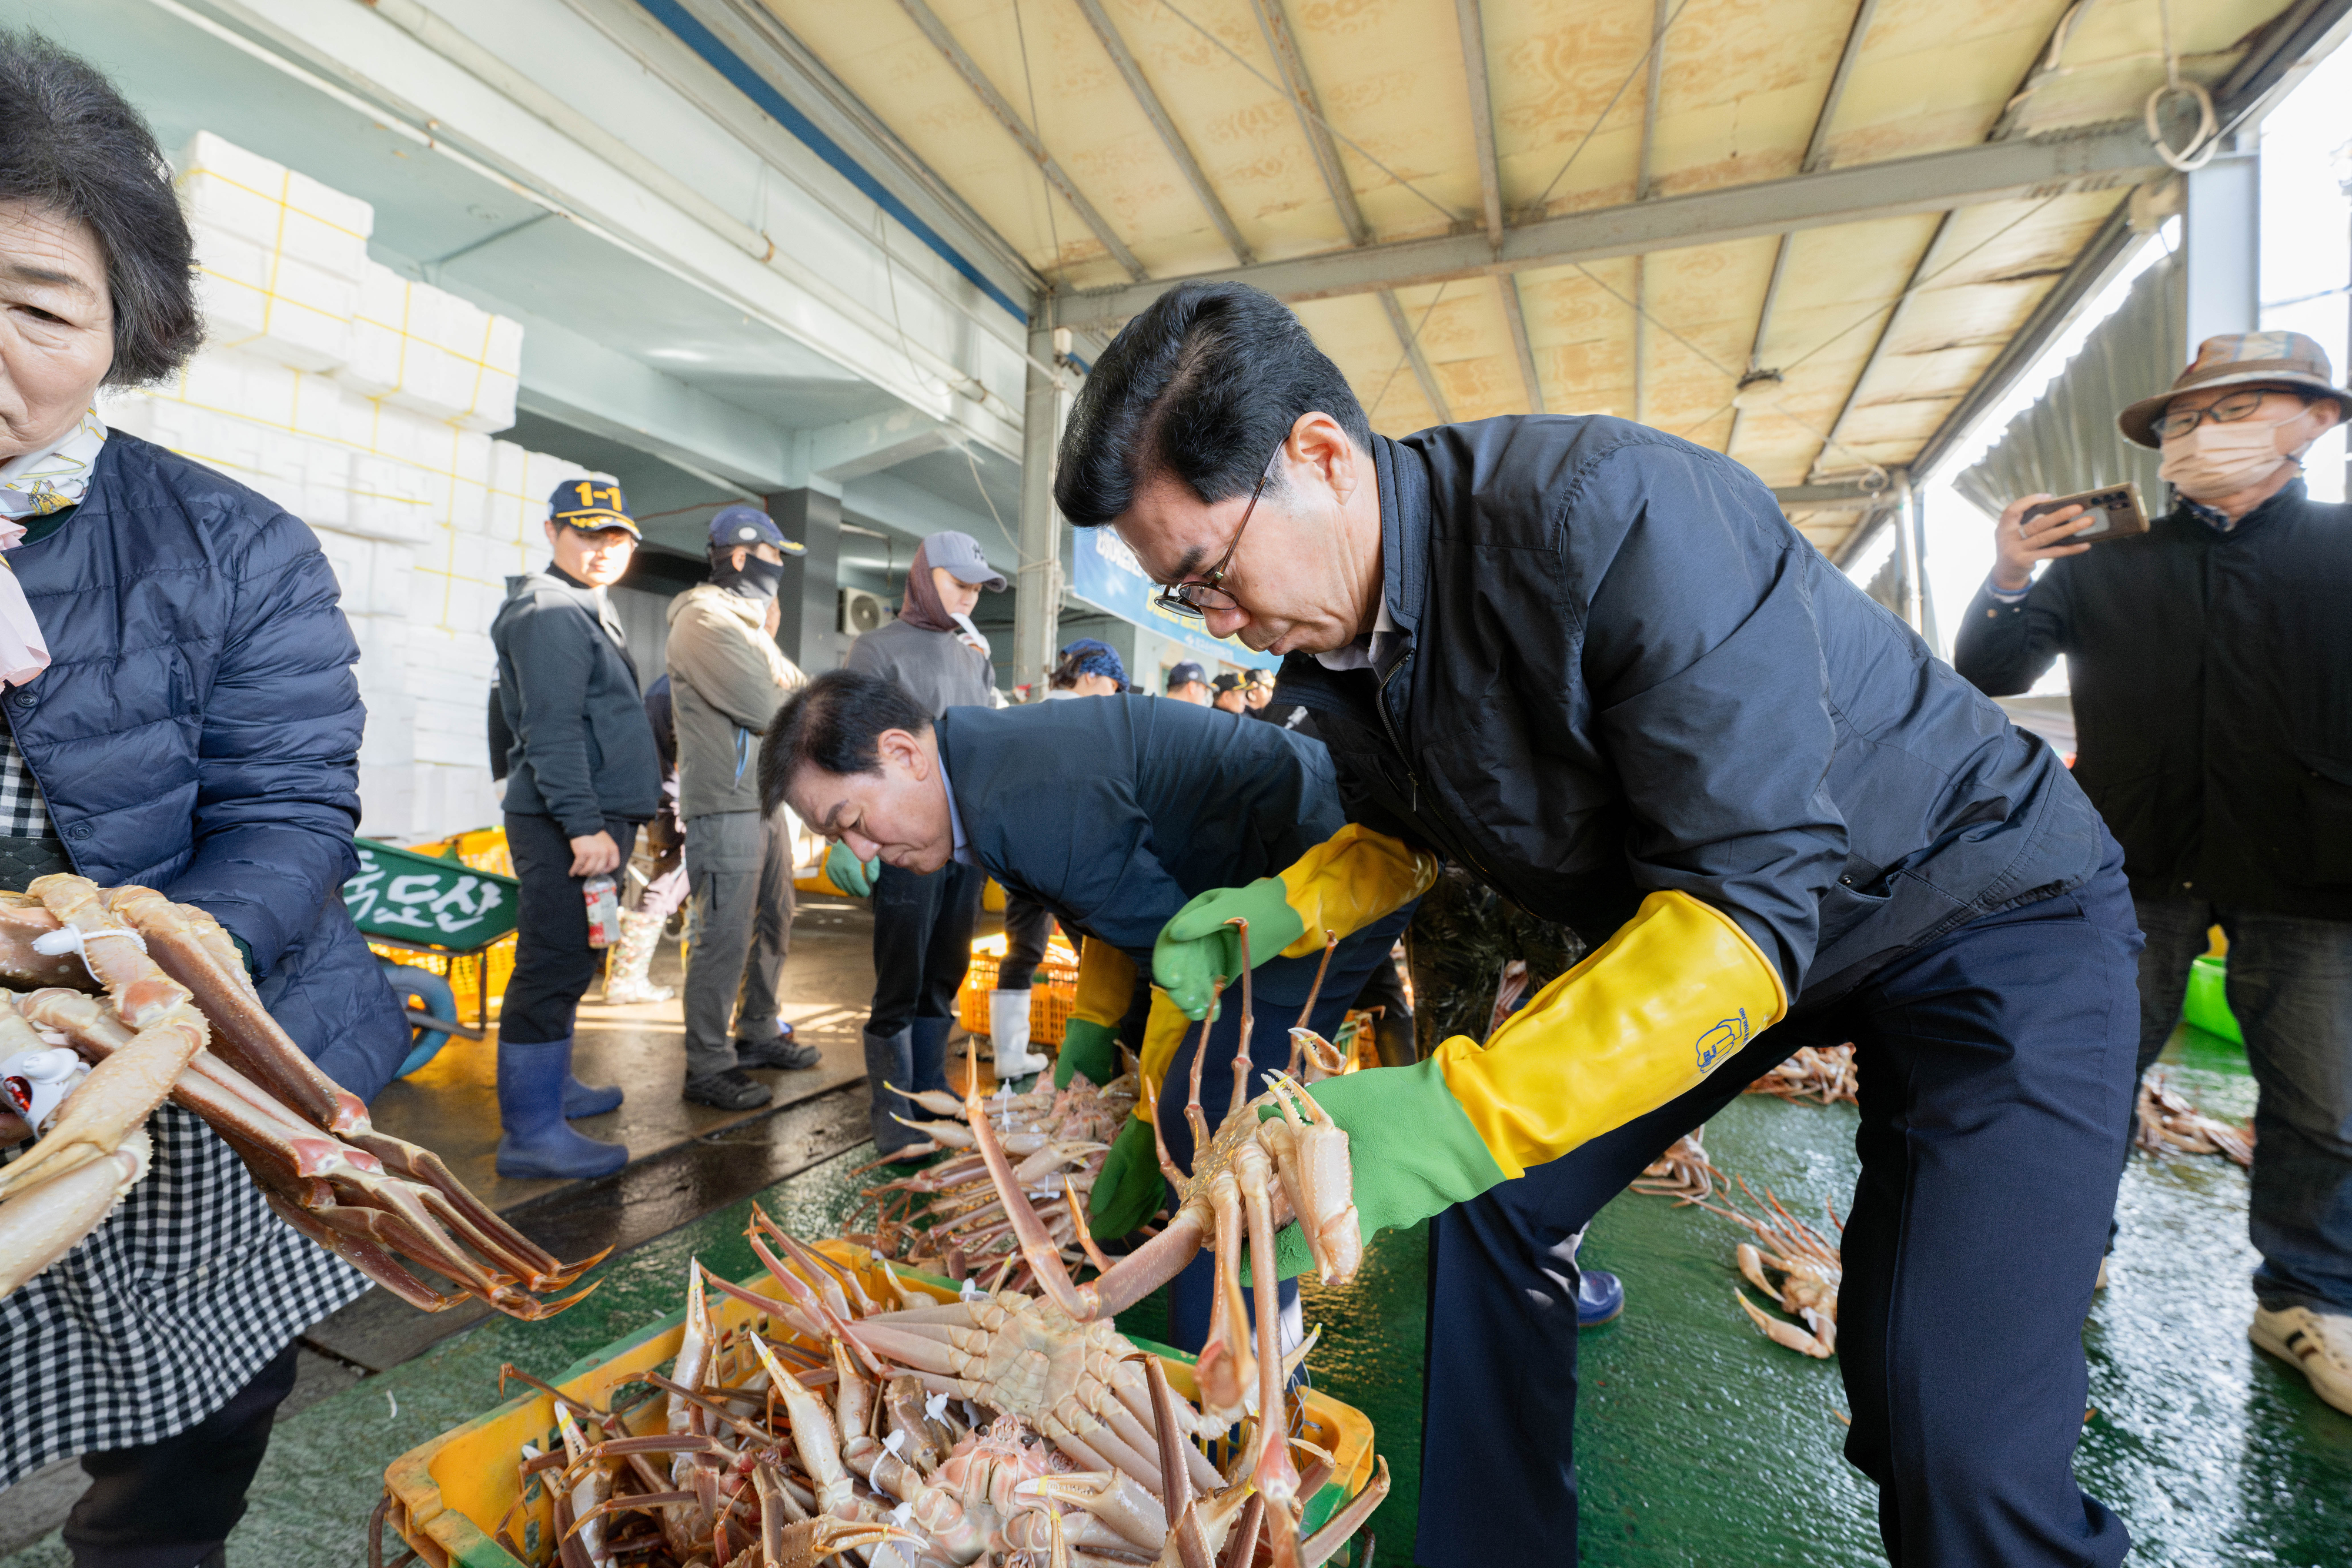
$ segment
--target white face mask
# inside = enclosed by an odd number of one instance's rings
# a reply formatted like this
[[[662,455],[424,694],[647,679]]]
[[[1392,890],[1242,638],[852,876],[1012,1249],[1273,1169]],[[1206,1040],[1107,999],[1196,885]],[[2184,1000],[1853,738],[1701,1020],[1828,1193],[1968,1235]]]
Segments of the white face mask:
[[[2191,499],[2209,503],[2240,493],[2263,481],[2284,462],[2296,461],[2326,426],[2316,408],[2308,408],[2277,423],[2247,420],[2225,423],[2203,422],[2186,434],[2163,440],[2159,476]]]

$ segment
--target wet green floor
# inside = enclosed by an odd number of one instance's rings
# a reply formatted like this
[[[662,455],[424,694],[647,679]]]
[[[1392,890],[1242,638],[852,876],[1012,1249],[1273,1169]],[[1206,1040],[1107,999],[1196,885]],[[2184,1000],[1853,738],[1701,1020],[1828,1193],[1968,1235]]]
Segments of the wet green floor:
[[[1628,1196],[1595,1222],[1585,1257],[1627,1280],[1625,1317],[1585,1336],[1578,1445],[1583,1488],[1583,1562],[1601,1565],[1863,1564],[1878,1562],[1869,1493],[1839,1457],[1844,1401],[1835,1367],[1769,1345],[1731,1306],[1731,1251],[1740,1233],[1728,1220]],[[2220,1160],[2135,1160],[2123,1186],[2123,1232],[2112,1279],[2087,1327],[2094,1408],[2078,1464],[2085,1485],[2126,1517],[2139,1542],[2135,1564],[2272,1563],[2311,1568],[2352,1564],[2352,1424],[2246,1343],[2245,1174]],[[750,1272],[740,1205],[660,1238],[611,1265],[601,1293],[551,1324],[491,1321],[281,1423],[231,1553],[239,1568],[347,1568],[366,1559],[362,1531],[387,1460],[493,1403],[499,1364],[509,1359],[541,1376],[675,1309],[690,1252],[723,1271]],[[1380,1238],[1354,1286],[1308,1293],[1308,1317],[1327,1331],[1316,1361],[1318,1385],[1372,1416],[1398,1485],[1374,1522],[1384,1563],[1407,1562],[1414,1511],[1424,1253],[1418,1232]],[[1716,1163],[1817,1212],[1823,1196],[1844,1207],[1853,1175],[1852,1110],[1803,1107],[1750,1095],[1727,1110],[1707,1133]],[[765,1199],[801,1235],[828,1234],[848,1207],[851,1154],[780,1185]],[[2252,1087],[2228,1052],[2173,1066],[2173,1079],[2218,1114],[2249,1113]],[[63,1568],[68,1558],[53,1535],[0,1568]],[[1152,1332],[1149,1307],[1128,1320],[1137,1333]]]

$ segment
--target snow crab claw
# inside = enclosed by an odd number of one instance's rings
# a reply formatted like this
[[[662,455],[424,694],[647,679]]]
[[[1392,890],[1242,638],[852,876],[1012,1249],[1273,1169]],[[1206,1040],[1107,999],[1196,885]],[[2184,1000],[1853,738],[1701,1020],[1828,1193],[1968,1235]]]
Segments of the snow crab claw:
[[[550,1317],[589,1292],[547,1301],[604,1256],[566,1266],[521,1235],[464,1186],[431,1152],[374,1131],[362,1103],[320,1071],[264,1009],[231,938],[209,915],[142,886],[104,890],[79,875],[37,877],[26,894],[0,894],[0,979],[41,987],[26,994],[0,993],[0,1055],[51,1032],[99,1066],[59,1104],[50,1134],[0,1175],[0,1256],[37,1260],[27,1279],[101,1222],[107,1211],[87,1176],[68,1194],[46,1190],[92,1164],[112,1166],[118,1197],[137,1176],[120,1165],[125,1142],[166,1096],[199,1116],[235,1150],[279,1218],[415,1306],[437,1312],[472,1295],[519,1319]],[[450,1281],[457,1292],[440,1291],[410,1270],[413,1265]],[[14,1267],[0,1272],[0,1290],[23,1282]]]

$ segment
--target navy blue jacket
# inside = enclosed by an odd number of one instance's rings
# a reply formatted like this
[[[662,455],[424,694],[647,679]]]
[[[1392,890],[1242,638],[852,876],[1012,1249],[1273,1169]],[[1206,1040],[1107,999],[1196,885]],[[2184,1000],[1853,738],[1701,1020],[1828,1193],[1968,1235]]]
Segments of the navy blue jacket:
[[[625,650],[622,629],[595,592],[551,564],[543,572],[509,579],[509,595],[490,627],[499,667],[498,691],[512,741],[504,810],[551,817],[573,839],[604,831],[608,820],[642,823],[652,819],[662,804],[663,772],[634,663]]]
[[[2121,845],[2135,891],[2315,919],[2352,921],[2352,507],[2313,502],[2297,479],[2223,532],[2181,507],[2154,521],[2148,533],[2053,561],[2020,604],[2005,604],[1980,590],[1958,636],[1954,662],[1963,674],[1994,696],[2024,692],[2063,653],[2080,745],[2074,773]]]
[[[341,884],[357,870],[352,841],[359,817],[355,763],[365,716],[351,668],[358,651],[338,606],[338,583],[309,528],[266,498],[215,472],[132,436],[110,434],[82,505],[58,531],[8,556],[47,638],[51,667],[5,698],[16,741],[77,872],[103,885],[142,884],[208,911],[249,948],[263,1002],[298,1043],[336,1081],[365,1099],[381,1090],[410,1045],[404,1017],[340,898]]]
[[[1244,723],[1228,713],[1162,698],[1118,695],[1007,707],[951,706],[935,722],[938,744],[969,852],[1007,890],[1049,909],[1065,926],[1119,947],[1148,975],[1154,941],[1168,919],[1195,894],[1276,874],[1341,829],[1347,821],[1328,755],[1318,742],[1271,725]],[[1263,1000],[1303,1004],[1319,963],[1316,957],[1270,960],[1255,972],[1254,991]]]
[[[1679,889],[1729,915],[1773,958],[1800,1006],[1833,1000],[1895,956],[1986,913],[2073,889],[2097,869],[2103,846],[2098,817],[2047,745],[2021,729],[1801,538],[1753,473],[1721,455],[1621,419],[1537,416],[1492,419],[1372,442],[1382,517],[1383,597],[1398,631],[1366,648],[1371,667],[1336,672],[1295,653],[1282,668],[1281,700],[1306,703],[1335,758],[1353,816],[1445,854],[1536,915],[1566,924],[1597,946],[1632,916],[1647,892]]]

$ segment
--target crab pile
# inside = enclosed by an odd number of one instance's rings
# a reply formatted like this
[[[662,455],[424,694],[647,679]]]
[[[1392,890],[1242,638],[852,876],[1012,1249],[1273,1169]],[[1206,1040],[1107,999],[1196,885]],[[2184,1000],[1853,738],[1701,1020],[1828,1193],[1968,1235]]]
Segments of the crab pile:
[[[2159,1072],[2141,1083],[2137,1104],[2136,1145],[2153,1155],[2221,1155],[2244,1167],[2252,1167],[2255,1134],[2251,1124],[2237,1125],[2210,1116],[2168,1082]]]
[[[1034,1283],[971,1127],[962,1118],[963,1103],[942,1092],[908,1094],[917,1106],[946,1120],[900,1120],[929,1141],[890,1156],[899,1162],[942,1150],[950,1156],[919,1172],[865,1189],[866,1207],[851,1222],[856,1228],[845,1238],[869,1247],[878,1255],[960,1281],[977,1277],[994,1287],[1023,1290]],[[1002,1092],[984,1100],[986,1118],[1007,1154],[1015,1159],[1014,1174],[1068,1264],[1087,1262],[1077,1242],[1086,1202],[1116,1134],[1134,1112],[1136,1078],[1130,1071],[1098,1088],[1080,1073],[1058,1092],[1046,1081],[1023,1095]]]
[[[1837,1296],[1842,1279],[1842,1250],[1839,1242],[1790,1214],[1768,1187],[1760,1201],[1742,1179],[1733,1177],[1733,1183],[1765,1212],[1763,1218],[1748,1214],[1726,1197],[1723,1207],[1710,1202],[1702,1206],[1747,1228],[1757,1239],[1738,1242],[1734,1259],[1742,1276],[1783,1312],[1802,1321],[1801,1325],[1762,1312],[1743,1290],[1734,1287],[1735,1299],[1759,1330],[1775,1343],[1823,1360],[1835,1354]],[[1843,1224],[1824,1199],[1824,1207],[1832,1225],[1842,1233]]]
[[[1786,1100],[1824,1104],[1858,1103],[1858,1072],[1852,1043],[1825,1048],[1805,1046],[1750,1084],[1744,1092],[1770,1094]]]
[[[808,1567],[837,1552],[858,1552],[872,1568],[919,1568],[982,1563],[1017,1568],[1146,1564],[1248,1568],[1265,1538],[1276,1563],[1312,1568],[1336,1555],[1387,1493],[1386,1468],[1313,1534],[1251,1472],[1255,1437],[1245,1436],[1225,1472],[1199,1446],[1225,1429],[1171,1387],[1163,1367],[1103,1323],[1079,1323],[1036,1296],[966,1287],[961,1299],[940,1302],[877,1260],[889,1299],[877,1301],[857,1271],[788,1235],[755,1206],[748,1235],[782,1295],[759,1294],[691,1265],[681,1345],[670,1372],[615,1389],[639,1396],[605,1409],[524,1378],[554,1398],[562,1449],[523,1455],[518,1500],[548,1493],[564,1568]],[[1310,1452],[1299,1495],[1311,1496],[1333,1473],[1330,1457],[1287,1435],[1295,1413],[1285,1401],[1270,1428],[1276,1441]],[[721,1333],[710,1311],[713,1291],[733,1295],[756,1313]],[[525,1502],[520,1500],[496,1531],[508,1551],[528,1560],[513,1535]]]
[[[146,1119],[166,1097],[197,1115],[235,1151],[281,1219],[412,1304],[434,1312],[476,1297],[519,1319],[550,1317],[589,1292],[547,1301],[604,1256],[566,1266],[530,1241],[466,1188],[432,1152],[373,1130],[364,1104],[321,1072],[264,1009],[232,939],[207,914],[141,886],[102,889],[79,875],[37,877],[26,893],[0,893],[0,987],[1,1142],[38,1139],[0,1171],[0,1295],[11,1291],[62,1257],[101,1223],[147,1170]],[[456,1290],[439,1291],[415,1270],[442,1277]]]

